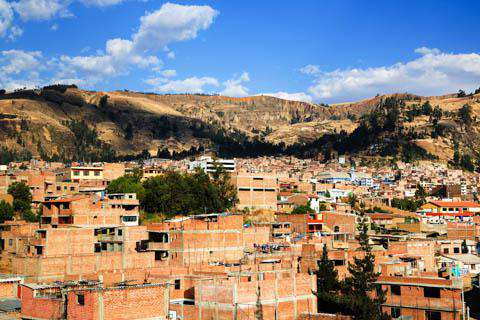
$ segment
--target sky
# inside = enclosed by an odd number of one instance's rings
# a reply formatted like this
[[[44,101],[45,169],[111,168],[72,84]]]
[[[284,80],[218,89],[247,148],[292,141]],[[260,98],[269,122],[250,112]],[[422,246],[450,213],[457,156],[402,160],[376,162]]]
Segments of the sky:
[[[38,87],[55,83],[75,84],[82,88],[102,91],[123,90],[163,93],[203,93],[233,96],[270,95],[288,99],[320,103],[355,101],[379,94],[406,92],[422,95],[435,95],[456,92],[460,89],[470,92],[480,87],[480,1],[374,0],[365,1],[347,0],[278,1],[268,0],[167,1],[151,0],[0,0],[0,87],[9,90],[25,87]]]

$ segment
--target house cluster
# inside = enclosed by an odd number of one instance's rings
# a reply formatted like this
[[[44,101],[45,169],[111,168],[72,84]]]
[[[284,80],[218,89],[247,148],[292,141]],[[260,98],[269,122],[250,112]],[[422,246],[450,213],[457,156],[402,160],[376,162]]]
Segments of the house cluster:
[[[27,222],[18,218],[0,223],[0,315],[5,318],[42,319],[312,319],[351,318],[344,316],[320,313],[315,294],[317,287],[315,271],[325,246],[341,279],[349,275],[348,265],[364,254],[360,249],[357,227],[361,219],[366,219],[370,244],[375,258],[375,270],[378,274],[377,289],[386,293],[382,309],[393,318],[428,320],[480,318],[480,254],[480,205],[477,200],[478,174],[464,172],[433,163],[407,164],[372,167],[342,162],[325,164],[314,160],[269,157],[227,160],[205,156],[193,161],[183,160],[150,159],[144,162],[69,164],[40,162],[14,163],[0,167],[0,200],[13,203],[7,189],[15,182],[22,182],[30,188],[33,209],[42,207],[38,222]],[[229,172],[238,197],[237,207],[228,212],[177,216],[163,221],[143,219],[140,202],[135,193],[109,194],[105,189],[111,181],[131,172],[140,172],[145,180],[171,169],[185,171],[202,169],[208,172],[215,171],[218,166]]]

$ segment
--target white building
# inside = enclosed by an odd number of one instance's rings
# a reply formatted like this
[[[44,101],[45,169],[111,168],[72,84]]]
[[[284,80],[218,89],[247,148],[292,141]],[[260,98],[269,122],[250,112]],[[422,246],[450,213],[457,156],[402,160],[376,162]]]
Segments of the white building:
[[[200,168],[204,170],[206,172],[214,172],[215,170],[215,165],[219,165],[223,167],[227,172],[234,172],[236,168],[235,161],[236,160],[230,159],[214,159],[211,157],[207,156],[203,156],[198,159],[190,162],[189,165],[189,170],[192,171],[196,168]]]

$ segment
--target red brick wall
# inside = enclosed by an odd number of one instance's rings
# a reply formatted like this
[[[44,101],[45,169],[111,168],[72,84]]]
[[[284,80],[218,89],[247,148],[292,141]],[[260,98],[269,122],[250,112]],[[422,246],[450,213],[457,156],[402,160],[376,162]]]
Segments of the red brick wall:
[[[75,320],[76,319],[94,320],[99,319],[102,314],[105,320],[138,319],[145,319],[166,316],[166,311],[165,298],[166,288],[162,286],[148,286],[144,287],[132,287],[117,289],[111,289],[96,291],[79,291],[69,293],[68,308],[69,319]],[[76,295],[82,293],[85,295],[85,306],[78,305]]]
[[[57,299],[37,298],[33,298],[33,290],[25,286],[22,286],[21,293],[21,299],[22,303],[21,308],[21,312],[22,316],[34,318],[39,319],[61,319],[63,316],[63,305],[62,301]]]

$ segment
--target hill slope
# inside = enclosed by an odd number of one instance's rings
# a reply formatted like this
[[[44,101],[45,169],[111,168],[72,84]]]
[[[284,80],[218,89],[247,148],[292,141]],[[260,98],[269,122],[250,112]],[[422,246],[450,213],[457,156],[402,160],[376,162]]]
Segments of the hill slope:
[[[175,156],[185,156],[207,148],[217,149],[224,156],[253,156],[267,154],[294,154],[300,156],[327,155],[332,151],[369,155],[402,155],[404,146],[415,145],[425,155],[447,160],[453,157],[453,139],[459,144],[459,148],[476,157],[477,114],[480,110],[479,95],[458,98],[452,95],[436,97],[422,97],[406,94],[380,96],[362,101],[328,106],[285,100],[267,96],[258,96],[242,98],[202,95],[162,95],[124,91],[102,92],[85,91],[72,86],[49,86],[39,90],[24,90],[0,95],[0,134],[5,138],[0,141],[4,161],[14,158],[40,157],[45,159],[72,160],[111,160],[117,157],[144,154],[167,156],[169,152],[175,152]],[[442,110],[442,116],[434,124],[430,114],[416,112],[426,101]],[[457,113],[464,104],[472,106],[472,124],[466,129]],[[392,121],[382,118],[395,116],[395,128],[390,128]],[[395,104],[395,115],[389,114],[389,104]],[[393,141],[399,145],[395,148],[386,148]],[[387,121],[378,127],[372,121]]]

